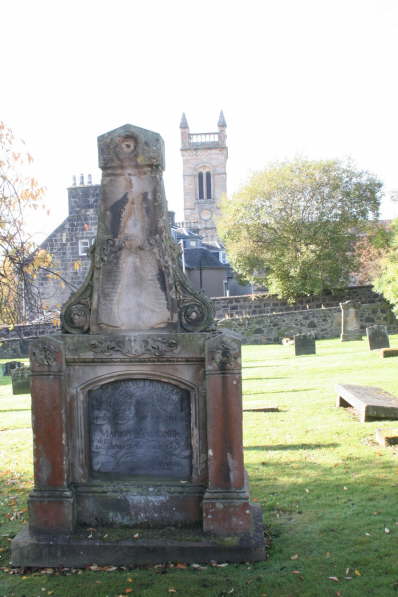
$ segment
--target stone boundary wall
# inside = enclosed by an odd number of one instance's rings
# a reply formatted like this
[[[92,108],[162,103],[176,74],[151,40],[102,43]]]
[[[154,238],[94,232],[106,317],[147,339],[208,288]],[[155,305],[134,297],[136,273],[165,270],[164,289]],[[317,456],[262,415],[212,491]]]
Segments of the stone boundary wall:
[[[228,328],[240,333],[243,338],[243,342],[247,344],[261,344],[280,343],[282,338],[304,333],[313,333],[316,339],[338,338],[341,333],[341,309],[338,305],[333,307],[257,315],[246,317],[227,318],[219,322],[219,327]],[[362,304],[360,308],[360,317],[361,329],[365,337],[367,325],[382,324],[387,326],[389,333],[398,333],[398,323],[387,303],[373,303],[369,304]]]
[[[18,325],[11,327],[4,327],[0,329],[0,358],[6,358],[10,359],[18,357],[27,357],[29,352],[29,346],[31,340],[40,336],[59,333],[60,328],[55,326],[51,323],[31,323],[33,324]]]
[[[289,304],[285,301],[277,298],[275,295],[261,294],[246,295],[225,297],[216,297],[211,299],[215,308],[216,319],[222,320],[231,317],[244,317],[253,316],[270,313],[278,313],[339,306],[339,303],[348,300],[354,300],[364,304],[371,304],[380,302],[386,304],[382,296],[372,291],[372,285],[348,288],[318,296],[305,296],[300,298],[293,304]]]

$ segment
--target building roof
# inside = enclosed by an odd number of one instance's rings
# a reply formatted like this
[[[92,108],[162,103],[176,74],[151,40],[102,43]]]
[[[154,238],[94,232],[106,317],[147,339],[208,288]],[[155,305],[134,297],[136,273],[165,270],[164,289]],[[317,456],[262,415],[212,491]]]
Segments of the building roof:
[[[209,268],[226,269],[226,265],[220,262],[216,255],[205,249],[201,248],[194,248],[190,249],[184,249],[184,256],[185,264],[186,268],[192,269]]]

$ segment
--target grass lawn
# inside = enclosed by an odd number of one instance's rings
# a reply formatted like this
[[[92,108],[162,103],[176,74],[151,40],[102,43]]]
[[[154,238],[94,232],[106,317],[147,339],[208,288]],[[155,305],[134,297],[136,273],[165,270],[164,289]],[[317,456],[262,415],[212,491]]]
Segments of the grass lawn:
[[[62,597],[136,595],[148,597],[167,595],[225,597],[353,597],[398,595],[398,448],[383,448],[374,443],[375,428],[398,428],[398,422],[388,421],[361,424],[351,410],[336,408],[334,386],[336,382],[379,386],[398,396],[398,358],[381,359],[378,352],[369,352],[366,341],[341,343],[337,340],[317,341],[317,355],[294,357],[292,346],[244,346],[243,383],[245,405],[278,405],[280,412],[244,413],[244,434],[245,460],[251,483],[251,495],[261,506],[272,543],[268,559],[263,563],[206,567],[199,569],[183,566],[95,572],[90,570],[59,572],[51,570],[11,574],[8,565],[10,540],[26,521],[26,499],[32,483],[32,442],[30,426],[30,396],[11,396],[10,378],[0,378],[0,537],[0,596],[45,596]],[[398,336],[392,336],[392,347],[398,347]]]

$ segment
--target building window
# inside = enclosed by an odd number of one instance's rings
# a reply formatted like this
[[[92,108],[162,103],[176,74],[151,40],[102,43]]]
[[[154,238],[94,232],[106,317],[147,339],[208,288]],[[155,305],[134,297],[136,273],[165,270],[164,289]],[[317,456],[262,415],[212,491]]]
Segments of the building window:
[[[90,245],[94,245],[95,240],[94,236],[92,239],[80,239],[78,245],[79,256],[88,256],[90,247]]]
[[[212,199],[212,185],[211,172],[208,170],[203,170],[198,173],[198,200],[208,200]]]
[[[224,264],[226,264],[228,263],[226,253],[225,251],[220,251],[219,254],[219,261]]]

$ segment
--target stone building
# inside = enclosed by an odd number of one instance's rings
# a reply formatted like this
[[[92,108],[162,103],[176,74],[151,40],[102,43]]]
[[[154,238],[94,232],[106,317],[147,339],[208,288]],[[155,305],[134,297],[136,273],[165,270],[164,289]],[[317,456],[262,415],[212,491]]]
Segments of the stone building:
[[[184,112],[180,124],[181,136],[181,153],[183,161],[183,177],[184,211],[185,226],[196,230],[206,243],[213,243],[218,241],[215,219],[219,212],[219,204],[222,197],[227,191],[226,165],[228,154],[226,143],[226,123],[223,112],[221,110],[218,122],[218,131],[207,133],[191,133]]]
[[[79,287],[85,278],[89,268],[90,262],[89,253],[95,239],[97,230],[97,208],[99,200],[100,186],[91,184],[91,178],[89,174],[86,185],[83,175],[80,175],[79,183],[68,188],[68,216],[47,238],[40,246],[52,255],[53,261],[51,268],[54,274],[43,272],[40,276],[39,280],[42,304],[45,310],[56,310],[67,300],[73,290]]]

